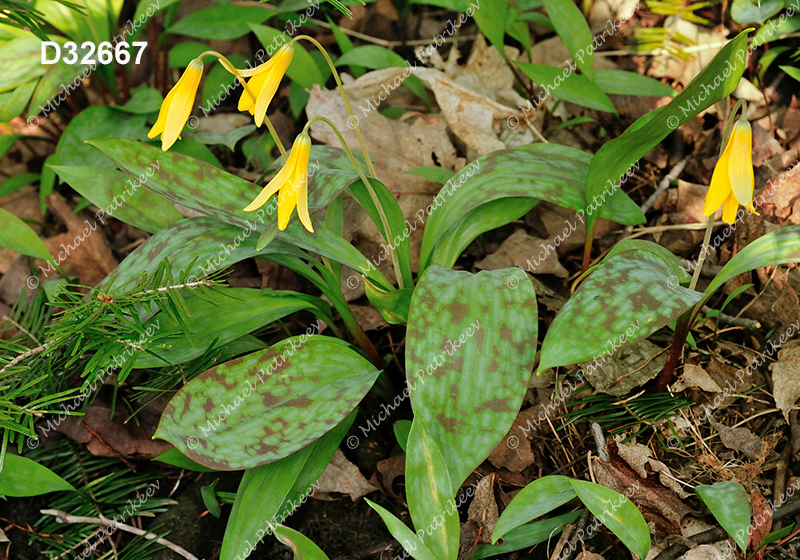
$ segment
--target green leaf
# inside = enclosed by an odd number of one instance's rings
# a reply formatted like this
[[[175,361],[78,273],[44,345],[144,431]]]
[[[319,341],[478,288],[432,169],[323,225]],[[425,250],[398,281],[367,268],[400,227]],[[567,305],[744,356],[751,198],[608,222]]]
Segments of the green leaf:
[[[798,81],[800,81],[800,69],[795,67],[784,65],[778,67],[785,72],[789,76]]]
[[[393,423],[393,430],[399,446],[403,450],[404,454],[406,452],[408,439],[412,425],[412,421],[408,420],[399,420]]]
[[[298,311],[307,310],[323,315],[323,319],[332,323],[329,310],[324,314],[319,310],[329,306],[322,299],[292,292],[280,292],[243,288],[228,288],[220,293],[225,296],[221,302],[216,304],[194,296],[189,292],[185,298],[188,313],[181,320],[191,332],[189,338],[181,332],[181,325],[161,313],[144,325],[152,324],[160,331],[171,334],[159,339],[159,346],[151,346],[150,350],[156,355],[140,353],[135,367],[142,368],[181,364],[203,355],[215,340],[217,347],[222,346],[271,323]]]
[[[492,541],[496,542],[509,532],[532,521],[570,501],[577,496],[568,477],[557,475],[548,475],[535,480],[523,488],[510,502],[496,523],[492,536]]]
[[[113,169],[115,165],[85,141],[98,140],[112,137],[136,139],[146,137],[147,130],[145,126],[146,115],[129,115],[113,109],[107,106],[94,106],[85,109],[72,119],[59,140],[52,165],[89,166]],[[145,171],[146,166],[141,171]]]
[[[135,90],[128,102],[117,109],[130,113],[140,115],[142,114],[147,115],[158,112],[163,101],[163,97],[160,92],[156,89],[144,86]]]
[[[582,106],[601,111],[617,114],[615,107],[602,90],[587,77],[564,69],[542,64],[515,62],[525,74],[546,91],[566,101]]]
[[[158,461],[184,469],[199,472],[217,472],[216,470],[207,468],[193,461],[181,453],[176,449],[173,448],[153,458],[153,460]]]
[[[667,325],[704,297],[701,293],[682,287],[672,279],[675,267],[654,252],[639,250],[629,250],[618,254],[600,264],[575,292],[559,312],[549,329],[542,344],[539,373],[551,367],[574,364],[611,355],[620,347],[646,336]]]
[[[218,500],[215,489],[216,483],[220,480],[216,478],[212,484],[201,487],[201,496],[204,504],[210,514],[216,518],[219,518],[221,514],[221,506]]]
[[[505,27],[505,19],[507,11],[508,0],[481,0],[476,3],[472,3],[467,7],[463,9],[468,15],[473,16],[480,30],[501,53],[505,57],[504,43]]]
[[[47,66],[41,64],[41,40],[35,37],[27,36],[2,42],[3,70],[0,80],[0,92],[8,91],[44,74],[47,70]]]
[[[246,470],[240,484],[223,539],[220,560],[233,560],[247,557],[257,543],[270,533],[269,524],[275,526],[282,522],[302,503],[307,499],[307,495],[317,486],[317,482],[356,417],[356,410],[318,440],[278,461]]]
[[[753,40],[752,45],[759,46],[800,30],[800,17],[790,17],[786,18],[782,17],[769,21],[755,33]]]
[[[779,12],[784,8],[784,0],[733,0],[731,8],[731,18],[736,22],[740,24],[746,24],[755,23],[762,24],[768,19]]]
[[[232,151],[235,149],[237,143],[258,128],[254,125],[246,125],[231,130],[225,133],[217,133],[199,132],[194,134],[194,139],[206,145],[223,145]]]
[[[591,156],[577,149],[556,144],[536,144],[528,146],[493,152],[465,166],[441,189],[429,209],[422,209],[415,214],[416,222],[427,220],[420,252],[420,270],[424,270],[432,261],[432,253],[439,243],[449,236],[453,245],[436,263],[451,266],[450,258],[468,244],[470,231],[476,236],[486,230],[478,224],[500,226],[504,216],[513,222],[514,205],[497,205],[498,212],[502,209],[502,214],[492,215],[491,210],[475,214],[483,219],[473,225],[466,219],[472,210],[495,200],[524,197],[534,201],[544,200],[580,212],[573,221],[564,224],[576,229],[586,206],[584,187]],[[636,204],[623,195],[621,200],[613,197],[600,207],[600,215],[630,225],[644,223],[644,217]],[[633,204],[631,210],[625,203]]]
[[[168,68],[186,68],[190,62],[208,49],[207,45],[203,43],[194,41],[182,41],[170,49],[168,56]]]
[[[304,88],[311,88],[315,84],[325,85],[326,78],[308,51],[298,45],[295,48],[291,62],[285,74]],[[264,48],[268,49],[268,55],[271,48],[276,50],[274,46],[289,41],[284,32],[274,28],[251,23],[249,26]]]
[[[647,115],[638,121],[619,137],[604,144],[592,159],[586,182],[586,201],[603,196],[604,191],[608,192],[607,184],[616,184],[620,177],[675,129],[699,113],[730,94],[737,86],[745,67],[748,30],[745,30],[725,45],[697,77],[667,105]],[[590,213],[587,218],[587,230],[592,231],[598,213]],[[620,194],[622,189],[613,189],[609,201],[622,197],[630,203],[635,204]]]
[[[25,255],[38,258],[47,261],[51,259],[51,254],[39,237],[30,227],[19,218],[2,208],[0,208],[0,221],[3,225],[3,230],[0,234],[0,246],[4,247]]]
[[[454,502],[452,485],[444,457],[435,442],[426,431],[421,417],[415,416],[408,439],[405,469],[407,500],[410,514],[416,528],[428,531],[428,527],[432,528],[432,534],[428,534],[425,545],[441,560],[453,560],[458,556],[460,528],[458,512]]]
[[[205,39],[220,40],[226,40],[235,39],[245,35],[251,31],[249,24],[253,23],[259,24],[275,15],[275,11],[259,7],[239,6],[212,6],[194,12],[180,20],[167,29],[167,32]]]
[[[631,72],[613,69],[602,70],[598,69],[595,74],[594,82],[601,90],[607,94],[612,94],[646,96],[666,96],[673,97],[678,94],[674,89],[654,79],[635,72]]]
[[[20,136],[12,134],[7,135],[0,135],[0,159],[8,150],[20,137]]]
[[[84,166],[51,166],[56,173],[79,193],[103,210],[104,218],[112,216],[124,222],[153,233],[183,218],[167,199],[147,189],[147,176],[140,176],[141,181],[137,179],[129,179],[127,175],[117,170]]]
[[[647,557],[651,542],[649,528],[642,514],[628,498],[604,486],[587,481],[568,479],[580,499],[594,516],[618,537],[629,550],[643,559]]]
[[[406,173],[408,173],[420,176],[430,181],[441,184],[445,183],[453,177],[455,173],[448,169],[437,166],[421,166],[410,170]]]
[[[0,183],[0,198],[23,187],[32,183],[39,181],[41,175],[37,173],[21,173],[10,178]]]
[[[203,84],[201,92],[201,106],[205,112],[210,113],[222,101],[226,99],[230,96],[237,99],[237,94],[241,92],[239,83],[236,77],[232,74],[221,64],[213,64],[203,78]],[[243,55],[233,54],[227,57],[230,63],[237,68],[242,68],[246,67],[248,61]]]
[[[30,459],[16,455],[6,453],[2,472],[0,472],[0,497],[31,497],[58,491],[77,491],[73,486],[49,469]]]
[[[375,285],[368,280],[364,283],[366,295],[371,304],[375,307],[386,321],[391,324],[406,324],[408,320],[408,312],[413,291],[412,287],[396,290],[387,290]]]
[[[512,552],[533,547],[554,537],[561,533],[566,523],[572,523],[579,517],[583,510],[579,510],[567,514],[519,526],[503,535],[503,545],[477,544],[472,560],[477,560],[505,553]]]
[[[763,267],[787,263],[800,262],[800,225],[793,225],[769,233],[757,239],[738,252],[717,274],[705,291],[706,300],[727,281],[745,272]]]
[[[290,547],[296,560],[328,560],[327,555],[312,541],[307,537],[300,533],[294,530],[284,526],[276,526],[274,533],[277,539],[282,543]]]
[[[424,541],[420,538],[399,519],[387,510],[365,498],[365,502],[377,512],[383,520],[392,536],[402,545],[404,549],[410,556],[416,560],[440,560],[424,543]]]
[[[749,536],[748,531],[750,524],[750,506],[746,491],[740,483],[733,481],[726,481],[708,485],[698,485],[694,489],[724,530],[730,535],[744,552],[747,548]]]
[[[22,114],[38,82],[38,78],[34,78],[20,85],[13,89],[0,93],[0,122],[7,122]],[[4,139],[10,137],[16,137],[13,135],[2,135],[0,139]],[[35,127],[35,121],[31,121],[31,125]],[[0,146],[0,155],[4,152]]]
[[[31,100],[28,116],[38,115],[42,111],[52,111],[53,105],[59,106],[62,101],[61,95],[70,95],[72,90],[79,88],[83,80],[92,73],[91,66],[77,63],[67,65],[61,57],[56,64],[46,66],[47,70],[38,83]],[[79,45],[76,50],[79,61],[90,52],[90,48]],[[63,45],[66,41],[59,37],[56,42],[61,45],[62,57],[66,55]]]
[[[593,69],[594,61],[593,52],[587,55],[583,49],[593,44],[593,35],[581,11],[572,0],[545,0],[544,3],[551,21],[557,33],[567,47],[570,54],[580,70],[590,81],[594,81]]]
[[[302,335],[282,341],[266,350],[253,353],[217,366],[199,375],[174,395],[162,415],[155,437],[167,440],[183,453],[202,465],[220,470],[233,470],[252,467],[281,459],[314,441],[330,430],[349,414],[370,388],[379,374],[369,362],[340,340],[317,335]]]
[[[535,356],[538,324],[536,298],[531,282],[527,278],[514,289],[509,289],[508,281],[512,268],[473,274],[432,266],[421,277],[412,298],[409,314],[406,350],[406,373],[415,417],[419,416],[444,456],[453,486],[453,494],[474,468],[483,461],[511,427],[525,395]]]

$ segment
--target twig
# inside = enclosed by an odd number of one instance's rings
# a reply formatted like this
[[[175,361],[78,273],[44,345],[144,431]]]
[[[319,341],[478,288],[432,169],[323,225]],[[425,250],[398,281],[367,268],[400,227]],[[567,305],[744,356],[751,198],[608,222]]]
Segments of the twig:
[[[182,284],[167,286],[155,289],[148,290],[134,294],[130,297],[145,295],[153,293],[164,293],[170,290],[175,290],[187,288],[191,289],[201,285],[208,286],[210,287],[214,285],[213,282],[203,281],[205,280],[199,280],[199,281]]]
[[[29,350],[18,356],[12,360],[7,364],[0,369],[0,374],[4,373],[10,368],[14,366],[23,360],[27,358],[41,353],[47,350],[52,343],[45,343],[45,344]]]
[[[645,202],[641,207],[642,214],[646,214],[650,210],[660,195],[669,187],[671,182],[677,178],[682,172],[685,167],[688,163],[691,157],[687,155],[673,167],[671,171],[661,180],[656,190]]]
[[[39,513],[55,516],[59,522],[66,523],[84,523],[88,524],[113,526],[118,529],[152,540],[168,548],[188,560],[198,560],[198,558],[181,547],[163,538],[160,538],[156,535],[123,523],[117,523],[102,516],[98,518],[79,516],[73,516],[63,511],[54,509],[42,509]]]
[[[737,326],[739,326],[751,329],[761,329],[761,324],[758,320],[753,320],[742,317],[736,317],[720,312],[716,317],[720,322]],[[716,310],[704,305],[701,311],[706,314]]]

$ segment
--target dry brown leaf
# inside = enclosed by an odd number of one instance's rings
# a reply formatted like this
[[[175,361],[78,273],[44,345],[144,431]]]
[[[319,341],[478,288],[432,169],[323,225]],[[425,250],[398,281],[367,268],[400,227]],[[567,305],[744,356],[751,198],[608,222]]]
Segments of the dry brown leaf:
[[[723,391],[704,369],[699,366],[689,363],[684,366],[683,372],[679,379],[675,382],[671,388],[672,392],[679,392],[689,388],[696,387],[707,392],[718,393]]]
[[[334,499],[330,493],[337,493],[349,495],[353,502],[378,489],[367,481],[358,468],[346,458],[341,450],[337,449],[332,459],[320,477],[312,497],[316,499],[329,501]]]
[[[499,517],[499,510],[494,493],[497,476],[491,473],[479,480],[475,492],[475,496],[468,509],[468,521],[462,525],[460,543],[461,557],[470,552],[478,544],[488,544],[492,542],[491,535]]]
[[[763,441],[746,427],[742,427],[734,428],[725,426],[714,419],[712,415],[708,419],[713,428],[719,433],[721,442],[729,449],[739,451],[743,453],[750,459],[755,461],[763,458]]]
[[[605,560],[603,556],[599,554],[589,551],[582,551],[576,556],[576,560]]]
[[[648,470],[659,474],[659,481],[666,487],[672,490],[682,498],[687,498],[689,495],[671,474],[670,469],[662,462],[654,458],[650,449],[644,445],[635,442],[627,444],[618,443],[618,454],[641,478],[648,478]]]
[[[800,340],[794,340],[787,343],[778,353],[778,361],[770,365],[773,381],[773,395],[775,399],[776,406],[781,409],[787,422],[789,421],[789,413],[800,395]]]
[[[379,484],[384,492],[395,499],[402,501],[404,498],[394,490],[394,483],[397,478],[405,475],[405,455],[401,454],[378,462],[376,466],[376,473],[370,481]]]
[[[754,528],[752,532],[749,536],[748,548],[748,552],[752,553],[759,547],[764,538],[772,529],[772,524],[773,510],[771,506],[757,490],[750,495],[751,505],[751,512],[754,519]],[[765,550],[762,549],[754,555],[755,560],[760,560],[764,557]]]
[[[519,473],[536,463],[536,457],[533,452],[529,438],[539,434],[539,430],[533,420],[540,410],[540,407],[532,407],[519,413],[510,430],[503,439],[492,451],[488,457],[488,461],[497,468],[505,468],[512,472]]]
[[[621,396],[627,394],[633,389],[642,385],[656,377],[666,362],[667,354],[664,350],[645,339],[641,339],[620,349],[613,355],[609,357],[605,356],[605,361],[599,366],[590,361],[582,365],[586,373],[586,378],[596,391],[616,396]],[[588,368],[587,364],[592,364],[597,367]]]
[[[553,246],[548,240],[538,239],[529,235],[523,230],[517,230],[502,243],[499,249],[474,265],[478,268],[484,270],[495,270],[515,266],[522,267],[536,274],[551,274],[563,278],[568,276],[567,270],[560,264],[556,251],[549,248]]]

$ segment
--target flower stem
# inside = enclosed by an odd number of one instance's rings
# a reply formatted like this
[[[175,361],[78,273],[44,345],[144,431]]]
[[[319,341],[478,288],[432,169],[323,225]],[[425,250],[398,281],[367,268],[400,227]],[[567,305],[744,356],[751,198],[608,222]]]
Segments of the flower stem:
[[[353,112],[339,75],[334,63],[325,49],[317,40],[307,35],[299,35],[292,39],[290,44],[301,39],[305,39],[315,45],[325,58],[331,70],[345,104],[349,116],[353,121],[353,126],[363,153],[370,176],[377,177],[370,156],[358,125],[358,121]]]
[[[226,69],[235,76],[242,85],[246,93],[250,96],[255,104],[257,97],[249,87],[245,81],[241,71],[238,70],[226,57],[215,51],[206,51],[197,57],[200,60],[207,55],[215,56]],[[287,160],[287,153],[268,116],[265,115],[265,122],[270,133],[284,159]]]
[[[400,268],[399,260],[396,253],[396,249],[391,242],[391,232],[388,219],[377,195],[368,178],[348,147],[343,137],[334,124],[327,118],[320,116],[315,116],[307,122],[302,133],[306,133],[311,124],[316,121],[321,121],[328,125],[333,131],[341,142],[344,150],[361,179],[371,198],[379,214],[384,231],[384,238],[390,251],[395,274],[400,290],[405,287],[402,274]]]

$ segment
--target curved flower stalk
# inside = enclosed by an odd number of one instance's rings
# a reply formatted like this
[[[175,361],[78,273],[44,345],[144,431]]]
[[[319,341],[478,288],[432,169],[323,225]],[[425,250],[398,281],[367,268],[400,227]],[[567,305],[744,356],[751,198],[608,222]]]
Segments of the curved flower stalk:
[[[203,71],[202,55],[192,60],[179,80],[167,95],[162,104],[156,122],[148,133],[148,138],[154,138],[160,134],[162,143],[162,151],[166,151],[180,138],[180,134],[189,117]]]
[[[705,202],[703,216],[713,216],[719,208],[723,207],[723,220],[729,224],[733,224],[740,204],[753,214],[757,214],[752,203],[754,184],[754,174],[752,162],[752,129],[744,114],[740,118],[733,127],[726,146],[714,170],[709,190]]]
[[[305,130],[295,139],[290,153],[284,165],[275,176],[263,189],[253,202],[243,210],[250,212],[256,210],[265,204],[272,195],[279,192],[277,202],[278,226],[281,231],[285,230],[295,207],[297,207],[299,217],[302,224],[309,232],[313,233],[313,228],[309,214],[307,197],[308,189],[308,167],[310,155],[311,139]]]
[[[253,69],[252,76],[247,83],[249,87],[243,91],[238,103],[238,110],[247,111],[254,116],[255,124],[260,127],[264,120],[268,106],[273,98],[282,79],[293,57],[294,49],[293,44],[289,43],[280,48],[270,60]],[[257,95],[256,99],[251,98],[251,93]],[[246,73],[239,71],[244,75]]]

